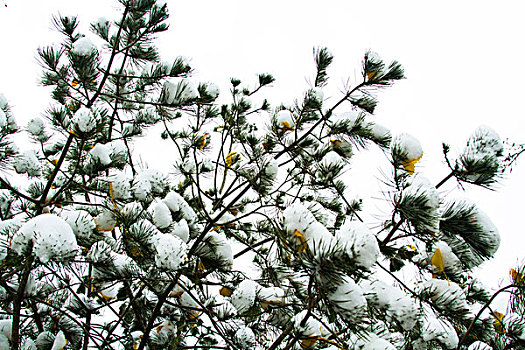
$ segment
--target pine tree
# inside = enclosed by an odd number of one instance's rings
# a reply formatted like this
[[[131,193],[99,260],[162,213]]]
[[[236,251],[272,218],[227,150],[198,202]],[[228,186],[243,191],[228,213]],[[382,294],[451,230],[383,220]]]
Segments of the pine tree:
[[[5,97],[0,95],[0,348],[22,349],[525,349],[524,267],[511,268],[509,282],[494,295],[471,274],[472,269],[494,256],[501,238],[490,220],[474,203],[465,199],[455,201],[437,190],[447,181],[491,188],[523,151],[523,145],[505,145],[491,128],[480,126],[467,141],[462,153],[452,156],[448,145],[442,145],[450,174],[434,186],[417,169],[423,154],[419,141],[406,133],[394,137],[372,118],[377,104],[376,91],[404,78],[403,68],[395,61],[387,63],[372,51],[364,55],[361,78],[329,104],[322,89],[328,84],[328,69],[334,57],[325,47],[313,50],[316,72],[311,85],[294,104],[273,106],[260,95],[275,81],[267,72],[258,75],[256,82],[244,83],[232,77],[228,103],[218,104],[219,88],[211,82],[196,83],[191,79],[192,67],[184,56],[161,61],[153,39],[167,28],[167,3],[153,0],[120,0],[121,18],[91,23],[91,33],[79,33],[77,17],[59,16],[53,19],[56,27],[63,34],[63,43],[39,49],[43,85],[52,88],[53,105],[45,113],[46,121],[35,117],[23,130],[17,126]],[[390,161],[389,173],[385,174],[386,198],[391,215],[381,218],[381,224],[365,222],[361,200],[348,198],[346,172],[354,154],[378,146]],[[162,170],[149,168],[138,161],[135,140],[145,134],[152,142],[171,145],[175,151]],[[37,149],[22,152],[14,145],[12,134],[25,131]],[[495,296],[510,291],[509,309],[505,313],[490,308]],[[103,47],[93,44],[94,35],[105,43]],[[162,141],[153,141],[159,130]]]

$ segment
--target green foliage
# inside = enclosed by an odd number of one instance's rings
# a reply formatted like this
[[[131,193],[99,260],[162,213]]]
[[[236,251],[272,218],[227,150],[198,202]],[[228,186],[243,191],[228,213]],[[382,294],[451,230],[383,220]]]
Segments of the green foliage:
[[[317,74],[316,74],[314,86],[317,87],[322,87],[326,84],[328,79],[327,70],[328,66],[332,63],[333,59],[333,55],[329,52],[327,48],[318,48],[314,50],[314,56],[317,70]]]
[[[375,92],[405,77],[397,60],[388,64],[371,51],[364,55],[362,79],[346,87],[340,96],[324,98],[323,88],[328,84],[328,69],[334,58],[327,48],[314,48],[315,76],[292,105],[274,104],[260,95],[276,81],[270,73],[259,73],[253,82],[230,78],[230,100],[218,106],[219,89],[212,82],[193,82],[190,62],[182,55],[162,62],[153,39],[168,28],[166,3],[152,0],[120,0],[120,19],[92,22],[89,34],[81,33],[76,17],[56,16],[53,25],[64,35],[61,45],[40,47],[37,54],[43,70],[41,84],[50,87],[53,103],[45,113],[48,126],[35,119],[25,129],[38,152],[18,152],[10,136],[18,130],[8,105],[0,98],[0,165],[7,171],[0,178],[0,307],[3,311],[0,339],[8,328],[13,349],[24,341],[43,349],[57,348],[62,334],[74,349],[185,349],[201,347],[232,349],[374,349],[379,338],[396,348],[406,349],[456,347],[462,349],[480,339],[497,349],[520,348],[523,327],[523,268],[517,268],[507,289],[512,293],[509,315],[497,329],[492,320],[473,311],[489,307],[493,297],[468,271],[493,256],[500,239],[490,222],[471,203],[444,201],[436,189],[451,178],[487,187],[498,179],[508,162],[513,163],[522,150],[518,145],[507,157],[498,139],[489,129],[481,129],[468,140],[467,147],[455,162],[448,159],[449,147],[444,145],[444,154],[452,173],[435,187],[423,179],[409,151],[371,118],[378,102]],[[376,146],[390,158],[385,204],[392,215],[373,213],[363,200],[350,191],[349,168],[356,154]],[[152,137],[170,175],[149,167],[135,145],[139,136]],[[44,214],[58,225],[48,237],[44,228],[27,233],[25,223]],[[41,251],[61,251],[67,241],[56,241],[63,234],[73,235],[76,244],[70,256],[52,253],[44,260]],[[91,43],[90,35],[98,35],[105,49]],[[18,182],[3,179],[15,169]]]

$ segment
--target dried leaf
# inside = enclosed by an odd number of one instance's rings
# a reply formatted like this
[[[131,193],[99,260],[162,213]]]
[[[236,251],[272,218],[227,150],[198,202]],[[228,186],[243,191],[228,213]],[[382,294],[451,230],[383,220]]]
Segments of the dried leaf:
[[[442,256],[441,251],[440,249],[436,249],[431,259],[431,265],[437,268],[439,274],[444,272],[444,264]]]
[[[308,247],[306,239],[302,233],[300,231],[296,230],[295,229],[294,235],[297,239],[299,243],[297,249],[298,252],[300,253],[306,250]]]
[[[494,320],[493,325],[497,333],[498,332],[499,334],[503,334],[505,333],[505,329],[502,323],[502,321],[505,316],[505,315],[499,312],[496,311],[492,313],[492,315],[495,319],[495,322]]]
[[[236,152],[230,152],[226,157],[225,162],[226,160],[226,165],[228,168],[232,166],[234,164],[240,159],[240,155]]]
[[[517,271],[512,268],[510,270],[510,274],[515,284],[518,284],[522,282],[523,280],[523,273],[521,273]]]
[[[418,161],[421,160],[422,156],[419,157],[415,159],[409,159],[402,162],[402,164],[406,171],[411,175],[413,174],[415,170],[415,166]]]

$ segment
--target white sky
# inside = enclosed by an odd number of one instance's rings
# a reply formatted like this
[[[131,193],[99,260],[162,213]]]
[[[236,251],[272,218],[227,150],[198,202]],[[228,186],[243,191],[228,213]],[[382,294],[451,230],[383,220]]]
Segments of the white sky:
[[[336,100],[338,91],[348,82],[355,82],[360,72],[360,63],[365,50],[372,49],[386,60],[397,59],[405,67],[407,79],[380,93],[380,100],[376,115],[377,121],[391,129],[393,133],[408,132],[420,140],[426,153],[421,164],[424,174],[436,184],[448,171],[442,164],[441,141],[449,142],[454,150],[461,150],[468,135],[480,124],[490,125],[503,137],[525,143],[523,102],[525,72],[522,68],[525,57],[523,12],[525,5],[522,1],[393,1],[389,0],[345,1],[327,0],[323,1],[269,0],[264,1],[224,0],[168,1],[171,29],[160,37],[158,44],[165,61],[182,54],[191,58],[199,80],[214,81],[226,92],[231,76],[255,83],[255,73],[270,72],[277,78],[273,88],[263,91],[273,105],[291,101],[303,93],[313,72],[312,47],[327,46],[336,58],[330,71],[331,87],[324,95]],[[78,14],[83,24],[102,16],[112,19],[116,2],[109,0],[4,0],[9,7],[0,7],[0,31],[2,46],[0,54],[0,90],[8,99],[21,126],[31,118],[39,115],[49,104],[48,91],[38,86],[40,68],[36,61],[36,48],[60,39],[51,24],[51,14]],[[500,229],[502,245],[494,260],[486,264],[481,279],[494,286],[501,278],[507,279],[509,268],[524,257],[525,235],[523,224],[525,186],[522,181],[525,174],[525,159],[521,159],[509,179],[502,182],[497,192],[483,191],[468,188],[468,193],[491,218]],[[371,162],[364,170],[371,171],[367,185],[377,189],[375,163]],[[452,183],[443,194],[455,188]]]

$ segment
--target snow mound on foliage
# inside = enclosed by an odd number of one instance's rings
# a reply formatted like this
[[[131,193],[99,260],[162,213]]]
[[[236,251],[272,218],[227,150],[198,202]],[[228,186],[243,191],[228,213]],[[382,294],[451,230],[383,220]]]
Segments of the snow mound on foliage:
[[[254,304],[256,296],[257,290],[260,286],[254,281],[249,279],[245,279],[240,283],[231,296],[231,302],[240,314],[242,314],[249,310]]]
[[[376,263],[380,253],[376,237],[365,224],[358,221],[349,221],[344,224],[336,233],[335,237],[345,253],[360,266],[368,270]]]
[[[53,214],[45,214],[34,217],[23,224],[13,237],[11,244],[11,248],[19,254],[24,253],[32,243],[34,254],[38,257],[41,262],[46,263],[50,260],[65,260],[73,257],[76,255],[78,248],[77,242],[73,231],[69,224],[63,219]]]

